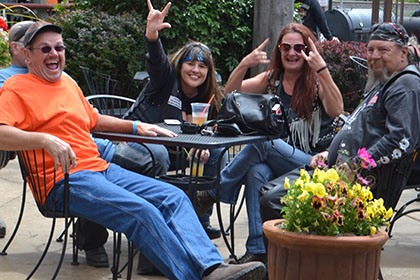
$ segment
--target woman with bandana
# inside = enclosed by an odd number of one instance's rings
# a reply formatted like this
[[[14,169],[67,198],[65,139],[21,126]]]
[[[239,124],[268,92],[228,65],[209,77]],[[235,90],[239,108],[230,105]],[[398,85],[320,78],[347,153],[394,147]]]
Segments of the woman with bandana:
[[[149,10],[145,35],[145,40],[147,49],[146,60],[146,66],[150,79],[141,92],[135,103],[126,114],[124,118],[152,123],[162,122],[166,119],[176,119],[182,121],[192,122],[192,114],[191,103],[197,102],[206,103],[214,96],[210,105],[208,119],[216,119],[223,95],[223,90],[216,81],[214,65],[210,49],[205,44],[198,42],[189,42],[169,57],[165,53],[159,35],[159,31],[172,26],[164,20],[171,5],[170,1],[162,11],[154,9],[150,0],[147,0]],[[222,149],[202,150],[199,160],[204,163],[204,176],[215,177],[217,170],[217,162]],[[170,165],[170,157],[166,146],[147,144],[152,151],[156,160],[168,170]],[[209,220],[212,211],[208,211],[200,220],[211,240],[220,237],[220,230],[211,227]],[[138,149],[145,149],[139,143],[128,143],[129,145]],[[222,160],[221,167],[225,166],[227,159],[227,153]],[[141,263],[142,274],[147,274],[148,272]]]

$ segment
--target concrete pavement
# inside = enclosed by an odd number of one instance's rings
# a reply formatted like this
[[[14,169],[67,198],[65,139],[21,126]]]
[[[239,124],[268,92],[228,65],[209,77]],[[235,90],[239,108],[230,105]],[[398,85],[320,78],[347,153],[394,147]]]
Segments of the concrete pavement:
[[[29,190],[23,219],[20,229],[13,242],[7,251],[8,256],[0,256],[0,279],[16,280],[25,279],[35,264],[42,251],[48,236],[51,220],[43,217],[38,211]],[[420,213],[414,213],[398,221],[394,229],[393,236],[387,243],[382,254],[381,265],[382,272],[385,280],[411,280],[420,279]],[[0,240],[0,250],[2,249],[10,236],[17,219],[21,201],[22,187],[22,181],[17,160],[13,160],[4,169],[0,170],[0,216],[7,226],[6,236]],[[111,271],[107,268],[98,269],[88,266],[85,260],[84,253],[80,251],[79,258],[80,265],[76,266],[71,266],[71,248],[69,245],[64,262],[57,279],[96,279],[100,280],[111,279]],[[54,271],[61,251],[61,244],[53,241],[50,250],[42,264],[32,279],[49,279]],[[235,225],[235,233],[236,253],[239,257],[245,253],[245,242],[247,234],[247,221],[246,212],[243,208]],[[229,253],[220,237],[214,242],[225,260],[229,259]],[[132,279],[140,279],[151,280],[166,279],[165,277],[151,276],[141,276],[133,273]],[[112,253],[112,234],[105,246],[111,261]],[[415,191],[407,190],[403,195],[402,202],[416,195]],[[58,220],[56,228],[56,237],[60,233],[63,227],[63,222]],[[228,207],[223,205],[223,215],[228,221]],[[217,226],[216,215],[212,215],[212,225]],[[126,247],[124,242],[123,247],[123,260],[126,260]],[[136,257],[134,267],[136,268]]]

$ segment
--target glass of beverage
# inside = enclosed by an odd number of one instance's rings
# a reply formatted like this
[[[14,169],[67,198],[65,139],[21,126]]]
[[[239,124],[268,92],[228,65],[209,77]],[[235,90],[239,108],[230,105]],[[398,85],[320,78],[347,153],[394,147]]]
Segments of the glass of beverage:
[[[191,103],[192,110],[192,114],[193,122],[194,123],[198,125],[202,125],[206,120],[207,122],[208,114],[208,113],[210,105],[206,103]]]
[[[191,175],[194,176],[203,176],[204,164],[199,159],[195,158],[189,160],[193,160],[191,170]],[[197,168],[197,161],[199,162],[198,166],[198,170]],[[198,174],[197,172],[198,171]]]

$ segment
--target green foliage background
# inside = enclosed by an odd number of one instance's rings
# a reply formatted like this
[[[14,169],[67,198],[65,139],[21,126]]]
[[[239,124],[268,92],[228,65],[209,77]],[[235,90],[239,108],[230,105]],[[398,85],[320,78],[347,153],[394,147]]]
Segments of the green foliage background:
[[[108,74],[119,81],[118,93],[122,95],[136,97],[139,92],[139,85],[134,82],[133,78],[136,72],[145,69],[145,47],[143,35],[148,11],[147,2],[143,0],[90,0],[75,0],[73,9],[58,13],[49,20],[63,26],[63,36],[67,47],[66,52],[67,66],[66,70],[80,85],[86,94],[88,92],[79,66],[85,66],[97,71]],[[224,82],[243,57],[251,51],[252,41],[253,9],[253,0],[180,0],[173,2],[165,21],[171,23],[172,28],[163,30],[160,35],[166,51],[169,55],[190,40],[200,41],[208,45],[212,51],[217,71],[221,74]],[[167,2],[166,0],[152,0],[155,9],[162,9]]]

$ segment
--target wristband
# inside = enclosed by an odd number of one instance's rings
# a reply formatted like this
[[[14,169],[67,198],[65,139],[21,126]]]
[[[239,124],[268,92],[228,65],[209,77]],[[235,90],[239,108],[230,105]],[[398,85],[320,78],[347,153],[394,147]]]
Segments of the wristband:
[[[327,69],[327,65],[326,65],[322,67],[316,71],[318,74],[325,69]]]
[[[139,134],[137,132],[137,123],[141,122],[137,120],[133,122],[133,134],[135,135]]]

